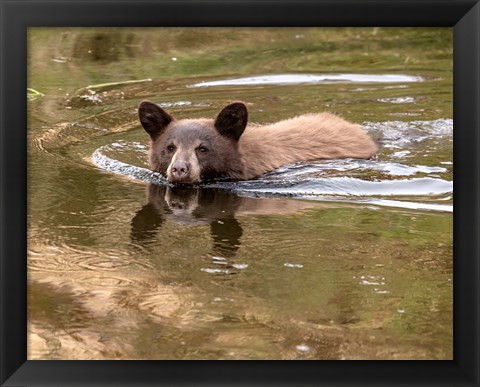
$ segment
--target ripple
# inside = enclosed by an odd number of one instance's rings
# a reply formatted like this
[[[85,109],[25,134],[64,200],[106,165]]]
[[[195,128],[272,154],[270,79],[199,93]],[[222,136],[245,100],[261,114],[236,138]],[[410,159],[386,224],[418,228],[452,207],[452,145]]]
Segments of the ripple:
[[[264,193],[318,195],[410,195],[414,196],[423,195],[436,195],[453,192],[453,182],[437,178],[427,177],[398,180],[385,180],[369,181],[351,177],[309,178],[294,180],[293,178],[302,175],[308,175],[319,170],[333,169],[337,170],[362,169],[372,169],[384,172],[394,176],[409,176],[420,172],[427,173],[448,171],[443,167],[409,166],[396,163],[356,160],[334,160],[336,161],[303,165],[292,165],[281,168],[271,174],[269,178],[235,183],[217,183],[213,185],[231,189],[235,191]],[[118,161],[104,155],[101,147],[91,155],[92,162],[101,169],[147,182],[165,185],[167,181],[160,173]],[[278,178],[272,181],[272,175]],[[278,181],[279,176],[282,180]]]
[[[266,75],[228,79],[202,82],[186,86],[189,87],[235,86],[260,85],[277,85],[300,84],[316,84],[321,83],[325,84],[334,83],[393,83],[416,82],[424,81],[423,77],[398,74],[277,74],[275,75]]]
[[[200,270],[203,272],[210,273],[208,274],[225,275],[231,275],[236,273],[228,269],[209,268],[201,268]]]
[[[115,270],[125,268],[131,266],[132,262],[126,260],[118,259],[113,259],[105,257],[99,257],[96,256],[92,257],[82,257],[82,259],[77,261],[77,264],[79,267],[91,270],[96,270],[101,269],[102,271],[109,270]]]
[[[308,352],[312,349],[310,347],[304,344],[300,344],[295,347],[296,349],[297,350],[301,352]]]
[[[233,267],[240,270],[246,269],[249,265],[247,264],[237,263],[239,264],[232,264],[232,268]]]
[[[435,167],[419,165],[411,166],[394,162],[385,162],[373,160],[340,159],[342,160],[320,161],[309,163],[292,164],[281,167],[268,175],[269,177],[280,178],[298,178],[303,175],[309,175],[323,171],[327,174],[331,174],[333,170],[341,172],[354,170],[361,171],[378,171],[393,176],[411,176],[420,173],[441,173],[449,171],[444,167]]]
[[[138,180],[163,185],[168,185],[167,181],[160,173],[152,171],[148,169],[131,165],[111,158],[103,154],[103,147],[95,151],[91,156],[91,161],[100,169],[124,176],[130,177]]]
[[[453,205],[437,204],[416,202],[406,201],[390,200],[380,199],[369,199],[368,203],[376,205],[391,207],[396,207],[408,209],[421,210],[427,210],[447,212],[453,212]]]
[[[427,139],[435,139],[449,137],[453,136],[453,119],[438,119],[430,121],[397,121],[375,122],[367,122],[362,125],[364,129],[370,132],[378,133],[382,147],[387,148],[405,148],[412,144],[418,143]]]
[[[139,309],[148,313],[150,318],[155,318],[163,320],[163,319],[172,317],[173,314],[178,311],[181,304],[181,302],[178,294],[174,292],[173,288],[161,285],[155,292],[144,294],[137,300]]]
[[[139,80],[128,80],[117,82],[106,83],[91,85],[85,87],[77,90],[71,96],[67,94],[67,104],[69,108],[81,108],[90,105],[105,104],[113,98],[122,100],[129,97],[137,94],[135,91],[135,87],[141,86],[152,81],[152,79],[141,79]]]
[[[228,190],[242,195],[266,197],[276,195],[315,200],[333,200],[401,208],[453,212],[453,204],[421,203],[416,198],[430,197],[434,200],[453,192],[453,182],[444,178],[451,172],[446,166],[452,163],[443,161],[436,165],[423,165],[417,162],[409,164],[409,160],[418,160],[416,148],[410,146],[427,139],[434,139],[435,143],[427,143],[428,148],[426,152],[435,152],[439,139],[444,138],[449,139],[453,138],[453,119],[439,119],[430,121],[409,121],[366,122],[363,126],[368,132],[378,132],[383,148],[400,148],[402,150],[378,156],[393,158],[389,160],[358,160],[354,159],[322,160],[306,163],[297,163],[284,166],[255,180],[234,182],[218,182],[198,185]],[[146,165],[148,151],[145,144],[120,140],[104,146],[93,152],[91,162],[103,170],[146,182],[161,185],[170,185],[163,176],[144,167],[130,164]],[[385,200],[385,196],[403,196],[402,200],[392,199]],[[118,158],[126,158],[128,162],[119,161]],[[404,200],[407,196],[411,200]]]
[[[124,278],[109,276],[86,276],[82,278],[82,282],[89,285],[104,287],[114,287],[112,288],[124,287],[132,285],[134,281]]]
[[[284,266],[290,268],[303,268],[303,264],[298,264],[288,263],[284,263]]]
[[[257,196],[279,195],[314,200],[332,200],[328,195],[335,195],[333,200],[340,201],[342,196],[348,198],[350,202],[365,203],[364,196],[421,196],[440,195],[453,192],[453,182],[437,178],[426,177],[401,180],[391,180],[369,181],[347,177],[335,177],[333,178],[322,178],[293,181],[257,180],[232,183],[216,183],[208,186],[223,188],[241,194]],[[134,166],[114,160],[103,155],[97,149],[92,156],[95,165],[104,170],[146,182],[162,185],[168,185],[166,179],[158,173],[139,167]],[[445,205],[373,198],[368,200],[369,204],[391,207],[396,207],[420,210],[427,210],[453,212],[453,205]],[[425,171],[424,167],[406,167],[402,173],[408,174],[420,171]],[[393,173],[401,174],[400,169]]]
[[[453,182],[435,178],[418,178],[399,180],[390,180],[368,181],[355,178],[345,177],[336,177],[332,178],[323,178],[303,180],[296,182],[283,182],[283,183],[264,181],[265,180],[238,184],[236,190],[244,192],[252,192],[291,195],[343,195],[366,196],[378,195],[385,196],[395,196],[402,195],[415,196],[438,195],[453,192]]]
[[[150,270],[154,267],[149,262],[139,257],[132,257],[128,251],[117,251],[113,250],[96,252],[86,251],[69,246],[63,245],[59,246],[37,245],[28,249],[28,266],[29,270],[48,272],[75,272],[89,270],[98,272],[121,271],[125,269],[129,270],[133,268],[145,270]]]

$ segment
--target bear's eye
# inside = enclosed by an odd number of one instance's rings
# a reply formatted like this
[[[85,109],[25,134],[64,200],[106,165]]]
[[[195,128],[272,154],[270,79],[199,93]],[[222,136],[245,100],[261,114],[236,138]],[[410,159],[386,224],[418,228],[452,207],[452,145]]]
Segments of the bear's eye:
[[[168,144],[167,149],[169,152],[173,152],[175,150],[175,146],[173,145],[169,145]]]
[[[197,148],[200,153],[205,153],[209,150],[205,147],[203,146],[199,146],[201,147]]]

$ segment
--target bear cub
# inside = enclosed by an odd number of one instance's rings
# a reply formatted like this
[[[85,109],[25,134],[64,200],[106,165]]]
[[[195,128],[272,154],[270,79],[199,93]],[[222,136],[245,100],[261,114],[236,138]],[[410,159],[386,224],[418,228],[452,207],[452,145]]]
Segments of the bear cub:
[[[147,101],[140,102],[138,111],[141,124],[150,137],[149,163],[152,170],[160,173],[170,182],[176,184],[192,184],[214,180],[246,180],[255,178],[288,163],[321,159],[353,158],[368,159],[376,153],[377,147],[374,141],[358,126],[330,113],[306,114],[272,124],[260,126],[247,126],[248,114],[246,106],[241,101],[230,104],[223,108],[215,119],[189,119],[175,120],[171,115],[154,103]]]

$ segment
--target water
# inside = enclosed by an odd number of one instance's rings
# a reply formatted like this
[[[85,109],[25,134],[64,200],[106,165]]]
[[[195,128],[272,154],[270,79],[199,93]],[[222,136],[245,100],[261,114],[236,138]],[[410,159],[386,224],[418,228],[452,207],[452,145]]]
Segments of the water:
[[[452,359],[453,259],[452,216],[453,209],[452,30],[448,29],[145,29],[34,29],[29,29],[29,183],[28,199],[29,359]],[[252,181],[207,184],[189,188],[175,187],[147,168],[148,137],[139,124],[135,107],[145,98],[156,102],[179,118],[212,117],[227,103],[242,99],[247,105],[251,122],[260,125],[308,112],[331,111],[363,126],[381,146],[374,160],[323,160],[288,165]]]
[[[190,85],[190,87],[234,86],[280,85],[297,84],[316,84],[320,83],[324,84],[333,83],[359,83],[363,84],[374,83],[400,83],[419,82],[424,79],[417,76],[380,74],[277,74],[275,75],[267,75],[251,77],[229,79],[213,81],[206,81]]]
[[[453,120],[438,120],[432,121],[403,123],[395,122],[386,122],[381,125],[368,123],[363,127],[379,137],[383,132],[388,134],[380,140],[383,148],[400,148],[404,151],[393,153],[383,161],[381,151],[374,160],[364,160],[344,159],[292,164],[280,168],[275,171],[255,180],[235,183],[220,183],[203,185],[207,187],[217,186],[237,193],[266,194],[276,194],[284,196],[324,200],[344,200],[362,202],[366,200],[380,204],[410,208],[427,209],[453,212],[453,204],[443,204],[450,198],[453,191],[453,182],[450,177],[446,166],[451,165],[451,161],[438,162],[438,166],[418,165],[410,163],[404,159],[415,157],[415,153],[419,153],[411,144],[425,142],[427,146],[421,149],[421,153],[435,151],[438,141],[443,141],[446,148],[450,147],[453,130]],[[147,161],[148,145],[137,142],[117,141],[94,151],[91,158],[93,163],[101,169],[151,183],[169,185],[162,176],[149,170]],[[397,202],[381,200],[385,196],[402,198]],[[136,158],[128,163],[120,161],[124,156]],[[410,133],[412,126],[417,129],[414,134]],[[434,144],[428,144],[428,140],[433,140]],[[364,178],[368,173],[369,179]],[[141,166],[134,166],[135,162]]]

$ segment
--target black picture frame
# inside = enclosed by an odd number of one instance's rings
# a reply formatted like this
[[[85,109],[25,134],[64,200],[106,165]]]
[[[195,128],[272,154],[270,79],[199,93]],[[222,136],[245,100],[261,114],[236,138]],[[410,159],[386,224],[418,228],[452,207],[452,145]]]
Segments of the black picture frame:
[[[163,386],[169,385],[228,386],[377,385],[414,386],[479,386],[479,236],[479,199],[480,43],[480,3],[472,0],[309,0],[261,0],[251,1],[184,0],[170,1],[124,0],[110,1],[0,0],[1,54],[0,95],[1,143],[0,184],[1,244],[0,279],[1,283],[0,378],[1,386]],[[357,362],[323,361],[271,362],[239,361],[233,362],[201,361],[26,361],[26,354],[26,250],[27,242],[26,201],[27,175],[26,110],[27,28],[42,26],[182,26],[262,26],[385,26],[414,27],[441,26],[454,27],[454,361],[365,361]]]

